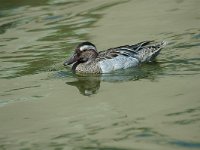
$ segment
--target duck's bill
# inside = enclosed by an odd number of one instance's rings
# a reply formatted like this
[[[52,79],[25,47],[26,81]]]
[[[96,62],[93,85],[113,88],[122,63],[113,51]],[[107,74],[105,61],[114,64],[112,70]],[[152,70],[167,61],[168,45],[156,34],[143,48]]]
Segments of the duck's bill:
[[[65,61],[63,65],[65,66],[70,65],[76,62],[77,60],[78,62],[78,58],[77,55],[75,55],[71,56],[68,60]]]

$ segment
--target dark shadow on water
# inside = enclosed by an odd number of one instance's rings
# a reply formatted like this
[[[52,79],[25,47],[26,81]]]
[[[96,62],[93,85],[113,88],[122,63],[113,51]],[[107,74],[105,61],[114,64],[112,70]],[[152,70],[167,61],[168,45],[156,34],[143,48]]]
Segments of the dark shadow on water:
[[[154,62],[152,63],[143,65],[135,68],[131,68],[124,70],[118,70],[114,72],[107,74],[71,74],[71,79],[72,77],[73,81],[67,81],[66,84],[71,86],[75,86],[79,91],[82,95],[89,96],[94,95],[92,94],[97,94],[100,88],[101,81],[102,82],[110,82],[115,83],[132,81],[136,81],[142,79],[147,79],[153,81],[157,80],[156,79],[156,76],[162,73],[162,69],[159,65],[159,63]],[[65,77],[68,78],[69,77],[69,73],[67,72],[62,72],[59,72],[60,75],[65,78]]]

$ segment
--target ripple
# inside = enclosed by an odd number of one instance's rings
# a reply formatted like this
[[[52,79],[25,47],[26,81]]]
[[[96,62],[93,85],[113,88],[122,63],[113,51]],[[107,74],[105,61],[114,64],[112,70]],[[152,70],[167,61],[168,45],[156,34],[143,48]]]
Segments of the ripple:
[[[171,141],[170,144],[185,148],[196,148],[194,149],[198,148],[199,150],[200,146],[200,143],[190,142],[186,141],[174,140],[176,141]]]
[[[190,114],[195,113],[200,111],[200,107],[195,107],[197,108],[192,108],[184,110],[180,112],[178,112],[166,114],[166,116],[177,116],[186,114]]]
[[[84,14],[81,10],[73,14],[70,10],[66,9],[65,10],[66,6],[76,7],[81,5],[84,1],[76,1],[64,2],[52,1],[51,6],[46,5],[36,6],[38,7],[23,6],[13,9],[1,11],[4,15],[2,18],[0,18],[2,24],[0,26],[0,32],[4,40],[0,40],[0,44],[4,47],[3,51],[5,51],[4,55],[0,58],[0,62],[4,62],[5,66],[12,61],[14,65],[17,62],[21,64],[21,67],[15,68],[13,72],[13,67],[7,68],[6,71],[10,74],[2,72],[0,77],[6,78],[11,78],[25,75],[34,74],[44,71],[53,64],[59,62],[70,50],[74,48],[75,43],[87,39],[88,28],[94,23],[98,20],[101,15],[93,14],[94,9],[93,7],[93,11],[89,10],[84,10]],[[115,3],[111,3],[113,4],[108,6],[106,5],[102,7],[107,7],[115,5]],[[99,9],[99,5],[97,5],[95,9]],[[3,68],[0,70],[5,70]]]

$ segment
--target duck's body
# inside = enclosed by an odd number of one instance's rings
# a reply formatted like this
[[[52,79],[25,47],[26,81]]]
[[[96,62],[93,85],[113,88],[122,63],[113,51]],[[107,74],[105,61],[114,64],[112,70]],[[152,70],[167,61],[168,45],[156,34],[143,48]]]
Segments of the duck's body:
[[[72,66],[72,70],[76,72],[89,73],[107,73],[120,69],[124,69],[137,66],[141,63],[148,62],[154,60],[166,43],[167,42],[155,43],[152,41],[143,41],[145,42],[138,43],[134,45],[127,45],[114,48],[111,48],[107,50],[99,52],[97,52],[95,45],[89,42],[84,42],[78,45],[73,56],[68,60],[64,63],[64,65],[68,65],[73,64]]]

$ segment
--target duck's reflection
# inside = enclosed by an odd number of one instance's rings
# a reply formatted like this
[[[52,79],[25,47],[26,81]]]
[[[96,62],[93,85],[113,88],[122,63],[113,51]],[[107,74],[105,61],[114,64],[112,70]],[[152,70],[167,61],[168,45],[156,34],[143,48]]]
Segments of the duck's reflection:
[[[98,93],[98,91],[100,88],[100,84],[102,81],[105,82],[116,82],[133,81],[141,79],[144,79],[155,80],[157,75],[161,72],[161,67],[157,64],[153,64],[155,65],[147,65],[140,68],[130,69],[123,70],[119,70],[110,74],[102,74],[100,75],[96,74],[92,75],[84,74],[75,75],[75,81],[66,82],[66,84],[77,87],[80,93],[86,96],[89,96]]]
[[[75,81],[67,82],[65,82],[69,85],[71,85],[77,87],[81,94],[86,95],[84,96],[89,96],[95,94],[96,94],[100,87],[100,81],[101,83],[100,76],[98,75],[76,75],[76,79]]]

